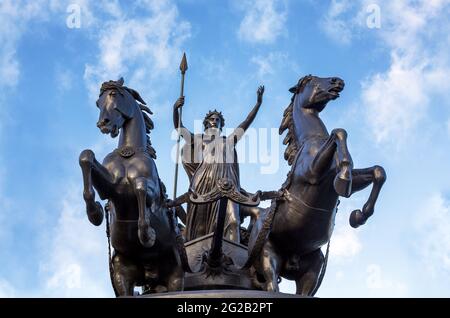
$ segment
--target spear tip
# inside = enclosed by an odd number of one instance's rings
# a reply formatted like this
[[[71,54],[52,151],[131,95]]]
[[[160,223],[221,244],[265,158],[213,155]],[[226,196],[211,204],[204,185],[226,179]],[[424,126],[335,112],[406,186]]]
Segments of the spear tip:
[[[187,60],[186,55],[186,54],[184,51],[180,66],[180,72],[181,70],[182,74],[184,74],[188,68]]]

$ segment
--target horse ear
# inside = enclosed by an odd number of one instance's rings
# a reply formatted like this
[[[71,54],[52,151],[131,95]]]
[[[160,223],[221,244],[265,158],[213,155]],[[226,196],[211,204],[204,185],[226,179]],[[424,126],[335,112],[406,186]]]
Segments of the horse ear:
[[[123,77],[120,77],[117,81],[117,83],[121,86],[123,86],[124,82],[124,81]]]
[[[289,89],[289,93],[290,92],[294,94],[297,92],[298,88],[298,86],[296,85],[292,87]]]
[[[299,88],[303,87],[310,79],[311,81],[312,75],[308,75],[299,79],[298,84],[294,86],[289,89],[290,92],[295,94],[296,93],[298,92]]]

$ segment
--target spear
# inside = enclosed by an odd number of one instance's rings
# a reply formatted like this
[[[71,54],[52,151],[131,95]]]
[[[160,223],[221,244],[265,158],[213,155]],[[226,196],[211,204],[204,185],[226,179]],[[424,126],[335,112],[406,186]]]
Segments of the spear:
[[[177,144],[176,159],[175,169],[173,197],[175,201],[177,193],[178,169],[179,164],[180,146],[180,141],[181,137],[180,130],[178,132]],[[188,68],[187,59],[186,60],[186,55],[184,52],[183,55],[180,66],[181,76],[181,84],[180,97],[184,96],[184,84],[185,74]],[[181,123],[182,111],[182,107],[179,108],[178,126],[180,129]]]

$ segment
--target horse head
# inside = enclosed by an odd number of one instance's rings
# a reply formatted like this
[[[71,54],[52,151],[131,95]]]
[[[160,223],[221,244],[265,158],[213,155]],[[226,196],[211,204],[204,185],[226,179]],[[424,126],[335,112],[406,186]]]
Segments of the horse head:
[[[126,121],[134,116],[136,109],[139,109],[136,100],[145,105],[146,104],[142,99],[138,92],[123,85],[124,81],[122,77],[117,81],[109,81],[102,84],[99,97],[96,104],[100,111],[99,119],[96,126],[105,134],[110,134],[114,138],[118,136],[120,130]]]
[[[297,98],[297,102],[301,107],[306,108],[313,109],[320,112],[324,109],[329,101],[337,99],[340,95],[339,94],[344,88],[345,84],[343,80],[337,77],[324,78],[309,75],[299,79],[298,84],[289,89],[289,91],[294,94],[294,98]]]

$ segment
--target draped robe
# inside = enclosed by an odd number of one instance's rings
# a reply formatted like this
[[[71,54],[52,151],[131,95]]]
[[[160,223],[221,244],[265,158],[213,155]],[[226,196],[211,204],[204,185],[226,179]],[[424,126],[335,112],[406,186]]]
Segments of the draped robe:
[[[190,180],[190,191],[199,194],[205,194],[211,191],[215,186],[218,179],[225,178],[229,179],[235,187],[236,191],[240,191],[239,169],[233,136],[228,137],[220,136],[216,138],[201,134],[196,134],[194,138],[193,142],[189,144],[185,144],[182,150],[183,166]],[[219,206],[219,201],[203,204],[196,204],[188,203],[187,211],[186,232],[186,240],[189,241],[215,231]],[[237,242],[240,240],[239,233],[240,218],[239,215],[239,205],[232,201],[228,200],[227,210],[225,222],[224,237]]]

